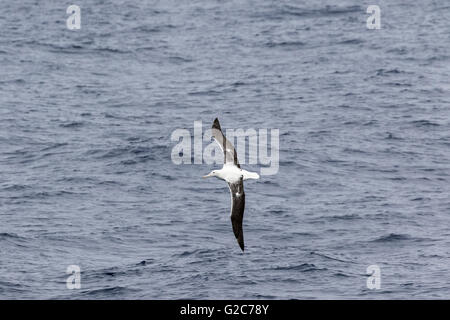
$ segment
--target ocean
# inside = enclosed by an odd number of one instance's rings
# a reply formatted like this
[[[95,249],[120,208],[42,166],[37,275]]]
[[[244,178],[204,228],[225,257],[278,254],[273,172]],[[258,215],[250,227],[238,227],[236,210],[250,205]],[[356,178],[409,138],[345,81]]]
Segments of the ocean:
[[[0,299],[448,299],[450,295],[450,17],[449,1],[425,0],[417,2],[379,0],[374,3],[346,0],[177,1],[73,0],[81,8],[81,29],[69,30],[66,25],[68,3],[55,0],[0,1]],[[201,178],[220,164],[175,164],[171,155],[176,142],[171,139],[174,130],[185,129],[193,134],[194,121],[201,121],[206,130],[217,116],[223,128],[279,129],[279,171],[245,183],[246,203],[244,226],[246,250],[242,253],[233,235],[230,220],[230,194],[224,181]],[[381,29],[367,29],[368,5],[379,5]],[[67,269],[74,265],[80,269],[78,288],[69,288]],[[378,270],[378,288],[370,287],[370,268]],[[260,172],[260,164],[242,164],[245,170]]]

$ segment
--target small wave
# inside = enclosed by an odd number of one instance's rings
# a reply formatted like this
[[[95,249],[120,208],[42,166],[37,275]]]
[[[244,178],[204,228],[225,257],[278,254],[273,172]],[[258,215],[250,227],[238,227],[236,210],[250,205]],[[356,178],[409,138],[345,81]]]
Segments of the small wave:
[[[272,300],[277,298],[276,296],[270,295],[256,294],[253,296],[257,299],[268,300]]]
[[[282,214],[286,212],[285,210],[281,209],[274,209],[269,211],[271,212],[269,213],[278,214]]]
[[[207,249],[194,249],[196,250],[189,251],[185,251],[181,253],[177,254],[176,255],[180,257],[184,257],[194,255],[201,255],[209,253],[211,253],[214,251]]]
[[[284,15],[302,16],[309,17],[324,17],[331,16],[344,15],[357,12],[361,12],[361,6],[349,6],[345,7],[333,6],[328,5],[324,7],[317,9],[309,9],[301,8],[289,5],[287,5],[280,11]]]
[[[346,274],[342,272],[337,272],[333,274],[333,276],[341,278],[348,278],[352,276]]]
[[[143,260],[136,264],[136,266],[145,266],[154,262],[154,260],[152,259],[145,259],[147,260]]]
[[[319,253],[313,251],[309,253],[312,255],[315,255],[321,257],[331,260],[341,262],[348,263],[352,263],[352,261],[348,261],[340,259],[333,257],[330,256],[325,254]]]
[[[404,181],[408,179],[405,177],[389,177],[388,179],[392,181]]]
[[[151,26],[147,25],[140,25],[136,27],[134,27],[130,30],[134,33],[137,32],[152,33],[166,31],[170,29],[176,29],[177,27],[176,25],[172,24],[162,24],[160,25],[155,25]],[[153,14],[157,14],[162,12],[153,11]]]
[[[20,78],[19,79],[15,79],[9,80],[0,81],[1,84],[24,84],[26,81],[24,79]]]
[[[436,123],[428,120],[415,120],[417,121],[412,121],[412,125],[413,124],[418,127],[436,126],[438,126],[440,125]]]
[[[247,85],[247,83],[242,81],[237,81],[231,84],[233,87],[238,87]],[[282,133],[281,135],[283,135]]]
[[[167,146],[152,146],[150,147],[146,146],[142,146],[128,145],[130,146],[118,147],[110,149],[94,149],[86,151],[86,155],[96,155],[96,158],[101,159],[107,159],[119,157],[127,155],[132,155],[133,157],[132,159],[122,160],[126,161],[145,162],[154,159],[154,154],[158,154],[160,149],[165,150],[167,149]],[[133,164],[134,162],[128,162],[122,164]]]
[[[343,152],[348,153],[353,153],[366,154],[367,152],[362,150],[351,148],[344,148]]]
[[[403,139],[391,133],[388,133],[386,139],[391,140],[403,140]]]
[[[24,238],[14,233],[0,233],[0,239],[22,239]]]
[[[356,44],[360,44],[364,43],[364,41],[360,39],[347,39],[349,40],[344,40],[337,43],[337,44],[344,45]]]
[[[126,54],[131,53],[131,51],[110,47],[99,47],[95,48],[84,46],[77,44],[73,44],[65,46],[56,45],[56,44],[45,43],[41,43],[40,45],[47,48],[49,52],[53,52],[69,54],[74,54],[91,53],[89,52],[97,53],[95,52],[103,53]]]
[[[151,259],[147,259],[131,265],[117,266],[94,270],[85,271],[84,275],[87,282],[96,282],[100,279],[103,279],[107,277],[115,278],[118,277],[127,277],[131,275],[140,275],[143,271],[143,267],[150,265],[155,261]]]
[[[347,220],[345,221],[353,220],[357,220],[362,218],[359,215],[355,214],[345,214],[343,215],[336,215],[325,217],[325,219],[334,221],[337,220]]]
[[[61,147],[66,146],[69,144],[67,143],[54,143],[42,149],[39,151],[43,152],[47,151]]]
[[[176,64],[188,63],[193,61],[192,59],[178,56],[172,56],[168,58],[169,62]]]
[[[203,91],[197,91],[189,92],[188,95],[195,96],[204,96],[215,95],[213,96],[221,95],[222,93],[221,91],[211,90],[207,90]]]
[[[326,268],[318,268],[316,265],[308,263],[302,263],[304,264],[295,265],[281,266],[277,266],[272,269],[275,270],[294,270],[298,271],[305,272],[317,271],[326,270]]]
[[[298,41],[284,41],[280,42],[269,42],[264,45],[270,48],[278,47],[291,48],[297,48],[302,47],[306,44],[304,42]]]
[[[74,191],[58,190],[54,190],[56,191],[48,191],[34,192],[27,195],[25,196],[31,199],[43,199],[53,197],[58,197],[62,196],[71,195],[79,196],[83,193],[72,192]]]
[[[410,87],[414,86],[410,83],[393,82],[387,82],[383,84],[387,86],[404,87]]]
[[[376,70],[376,75],[381,76],[389,74],[399,74],[404,72],[402,71],[401,71],[395,68],[396,69],[387,69],[389,70],[384,69],[380,69]]]
[[[122,295],[139,291],[139,290],[121,286],[113,286],[115,287],[110,287],[92,290],[82,292],[81,295],[84,296],[91,297],[100,298],[104,297],[105,298],[111,297],[113,295]]]
[[[426,197],[417,197],[410,200],[413,201],[421,201],[430,200],[430,198]]]
[[[31,187],[26,185],[19,185],[15,184],[3,188],[2,190],[5,191],[13,191],[17,192],[18,191],[22,191],[28,189],[32,188]]]
[[[279,183],[275,181],[267,180],[266,179],[263,183],[263,184],[268,185],[272,185],[278,187],[279,185]]]
[[[106,47],[101,47],[103,48],[98,48],[93,50],[96,51],[103,53],[107,53],[122,54],[127,54],[132,52],[129,50],[124,50],[116,48]]]
[[[73,122],[71,122],[60,124],[60,127],[65,128],[75,128],[83,126],[84,124],[83,122],[75,121]]]
[[[412,238],[411,236],[404,234],[399,234],[391,233],[391,234],[383,236],[380,237],[371,241],[372,242],[393,242],[400,241],[411,240]]]
[[[18,235],[14,233],[0,233],[0,242],[5,241],[5,242],[21,248],[25,248],[28,247],[29,241],[24,237]]]

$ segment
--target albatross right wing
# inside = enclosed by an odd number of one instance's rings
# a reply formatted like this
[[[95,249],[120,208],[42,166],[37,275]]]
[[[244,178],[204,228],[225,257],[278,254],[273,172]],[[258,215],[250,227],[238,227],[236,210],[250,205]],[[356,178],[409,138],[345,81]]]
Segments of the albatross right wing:
[[[234,234],[240,247],[243,252],[244,250],[244,238],[242,225],[243,221],[244,210],[245,204],[245,196],[243,184],[243,177],[241,176],[239,181],[235,183],[228,183],[231,195],[231,220]]]
[[[240,165],[237,158],[237,154],[235,149],[231,142],[227,140],[222,131],[221,128],[218,118],[216,118],[212,126],[212,135],[216,142],[217,142],[224,153],[224,161],[225,165],[230,163],[236,165],[240,169]]]

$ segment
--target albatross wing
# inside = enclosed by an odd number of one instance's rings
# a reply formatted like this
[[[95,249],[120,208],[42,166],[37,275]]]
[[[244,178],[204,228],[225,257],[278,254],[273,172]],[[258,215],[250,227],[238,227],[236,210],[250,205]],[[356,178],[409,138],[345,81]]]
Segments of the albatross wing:
[[[242,225],[245,205],[245,196],[243,184],[243,177],[241,176],[239,181],[235,183],[228,183],[231,195],[231,220],[234,234],[241,249],[244,251],[244,238]]]
[[[224,153],[224,163],[227,164],[233,164],[240,168],[240,165],[237,158],[237,154],[235,149],[233,145],[226,138],[223,134],[218,118],[216,118],[212,126],[212,135],[216,142],[217,142]]]

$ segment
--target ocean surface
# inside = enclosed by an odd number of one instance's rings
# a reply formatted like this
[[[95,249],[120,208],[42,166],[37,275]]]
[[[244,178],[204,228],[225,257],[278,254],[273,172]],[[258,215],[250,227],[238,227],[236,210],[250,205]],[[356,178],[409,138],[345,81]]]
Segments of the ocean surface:
[[[138,1],[124,0],[101,1],[75,0],[69,4],[55,0],[0,1],[0,299],[415,299],[450,298],[450,9],[449,1],[287,1]],[[246,251],[242,254],[231,230],[229,189],[222,180],[200,178],[220,165],[205,164],[174,164],[170,156],[175,143],[170,138],[177,128],[193,131],[194,121],[202,121],[206,130],[218,116],[223,128],[280,129],[279,173],[245,183],[246,205],[244,224]],[[373,3],[381,7],[381,30],[366,29],[367,7]],[[81,9],[81,30],[67,30],[67,5],[76,3]],[[68,265],[81,267],[81,288],[70,290],[66,287]],[[373,264],[381,269],[381,288],[367,288],[367,268]],[[260,164],[242,166],[259,172]]]

